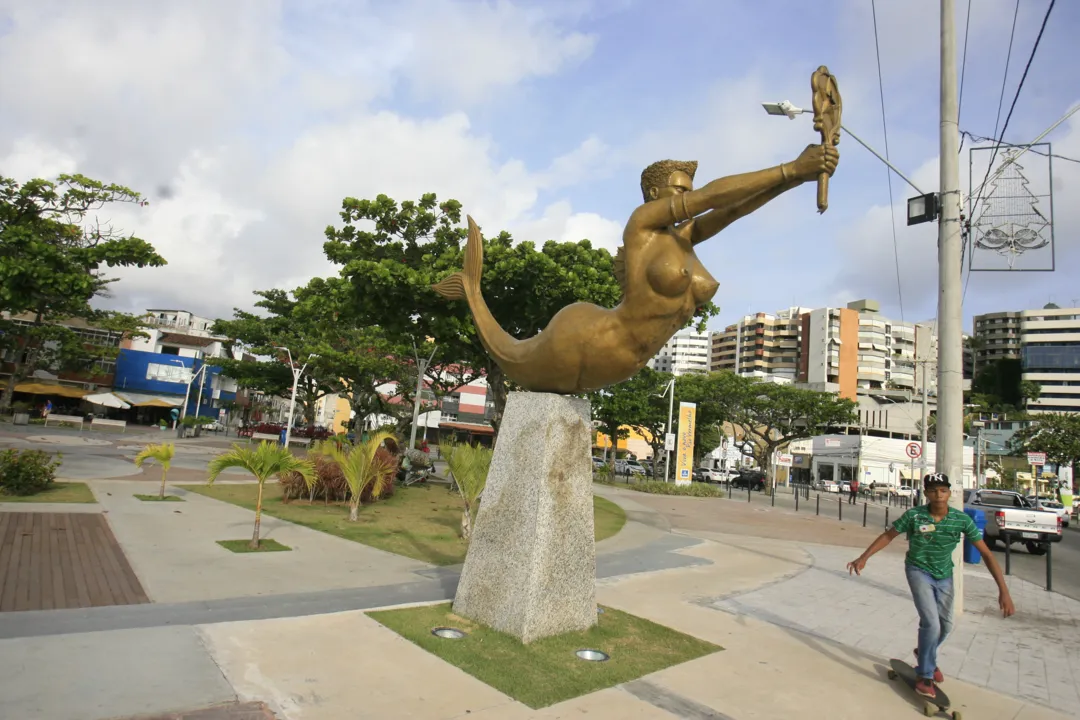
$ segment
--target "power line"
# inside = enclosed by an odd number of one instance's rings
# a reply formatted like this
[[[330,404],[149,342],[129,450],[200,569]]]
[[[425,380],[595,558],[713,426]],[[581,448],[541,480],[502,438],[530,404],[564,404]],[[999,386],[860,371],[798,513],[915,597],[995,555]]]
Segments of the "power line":
[[[1008,143],[999,143],[1004,146],[1016,148],[1023,147],[1027,148],[1029,152],[1045,157],[1048,157],[1075,163],[1080,163],[1080,159],[1069,157],[1054,153],[1037,150],[1029,145],[1020,145]],[[962,136],[969,138],[974,142],[980,143],[985,142],[996,142],[994,138],[986,137],[967,131],[961,130]]]
[[[970,214],[973,216],[978,206],[990,175],[996,155],[1007,129],[1045,30],[1056,0],[1050,0],[1049,4],[1017,88],[1004,123],[1001,128],[1000,135],[995,128],[996,143],[993,148],[991,158],[975,201],[970,207]],[[964,286],[961,303],[965,299],[971,272],[970,267],[971,261],[969,257],[969,267]],[[1006,65],[1006,78],[1008,70],[1008,59]],[[1010,38],[1010,52],[1011,54],[1012,38]],[[974,221],[973,217],[970,217],[969,222]],[[1015,14],[1013,29],[1015,30]],[[1019,5],[1019,0],[1017,0],[1017,9]]]
[[[896,230],[895,207],[893,199],[893,191],[891,179],[892,174],[890,169],[887,165],[886,171],[889,195],[890,223],[894,248],[894,256],[899,306],[902,323],[904,319],[904,315],[901,276],[900,272],[898,243]],[[889,161],[889,149],[881,62],[878,29],[876,17],[876,2],[872,0],[872,9],[877,67],[879,79],[879,93],[881,106],[884,141],[885,159]]]
[[[958,109],[957,122],[959,125],[961,114],[964,84],[966,72],[966,62],[971,14],[972,0],[968,0],[966,15],[964,35],[964,41],[958,99]],[[963,143],[963,136],[961,136],[961,142],[959,147],[958,154],[962,151]]]
[[[992,169],[996,154],[1006,132],[1034,58],[1044,33],[1050,15],[1057,0],[1050,0],[1046,13],[1018,85],[1000,134],[995,130],[996,143],[993,149],[990,161],[976,200],[971,207],[972,216],[977,207]]]

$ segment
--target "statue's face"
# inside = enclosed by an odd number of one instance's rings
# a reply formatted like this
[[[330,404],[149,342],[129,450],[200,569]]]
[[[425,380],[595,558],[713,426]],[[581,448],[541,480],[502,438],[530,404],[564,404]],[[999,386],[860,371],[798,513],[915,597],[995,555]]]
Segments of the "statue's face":
[[[651,199],[665,198],[687,192],[693,189],[693,184],[691,179],[688,174],[682,171],[675,171],[669,176],[667,186],[660,188],[654,187],[650,188],[649,193]]]

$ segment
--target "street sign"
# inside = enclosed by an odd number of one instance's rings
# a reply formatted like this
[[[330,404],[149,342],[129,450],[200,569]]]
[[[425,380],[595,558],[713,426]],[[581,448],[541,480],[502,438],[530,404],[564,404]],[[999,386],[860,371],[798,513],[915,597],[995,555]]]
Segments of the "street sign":
[[[1046,463],[1046,453],[1042,452],[1027,452],[1027,461],[1029,465],[1044,466]]]
[[[793,463],[793,456],[790,454],[777,453],[776,458],[776,465],[779,467],[791,467]]]
[[[665,439],[665,451],[675,451],[676,433],[667,433]]]
[[[915,459],[921,456],[922,452],[920,444],[912,442],[906,446],[905,451],[906,455],[911,459]]]

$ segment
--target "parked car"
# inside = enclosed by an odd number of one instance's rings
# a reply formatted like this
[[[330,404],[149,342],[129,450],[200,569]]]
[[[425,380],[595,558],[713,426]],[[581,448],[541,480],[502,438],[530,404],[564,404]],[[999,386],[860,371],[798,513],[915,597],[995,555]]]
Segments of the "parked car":
[[[703,482],[714,482],[718,483],[722,482],[726,479],[724,474],[720,470],[703,466],[695,470],[695,475],[701,475]]]
[[[759,470],[751,470],[743,469],[730,481],[733,488],[749,488],[753,490],[763,491],[765,488],[765,473]]]
[[[622,475],[646,475],[646,470],[637,461],[620,459],[615,461],[615,473]]]
[[[890,487],[888,491],[889,494],[901,497],[910,497],[914,495],[914,491],[912,487],[905,485]]]
[[[694,468],[691,473],[691,480],[694,482],[709,482],[709,478],[707,474],[709,471],[705,468]]]
[[[828,493],[840,493],[840,485],[832,480],[825,480],[820,482],[821,490]]]
[[[606,464],[602,458],[596,457],[591,457],[594,470],[600,469],[606,465]]]
[[[1034,509],[1018,492],[991,489],[975,490],[964,490],[964,509],[980,509],[987,515],[984,536],[987,545],[992,548],[1003,542],[1003,533],[1008,533],[1009,544],[1022,542],[1031,554],[1041,555],[1046,553],[1045,543],[1062,541],[1062,518],[1054,511]]]

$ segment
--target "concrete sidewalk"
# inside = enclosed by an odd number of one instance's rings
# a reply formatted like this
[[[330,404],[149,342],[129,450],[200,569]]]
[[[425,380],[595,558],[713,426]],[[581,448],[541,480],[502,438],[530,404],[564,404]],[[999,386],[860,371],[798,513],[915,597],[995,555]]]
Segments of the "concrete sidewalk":
[[[810,546],[781,539],[753,538],[694,531],[694,537],[664,534],[651,496],[608,494],[638,519],[627,526],[628,537],[601,554],[615,565],[598,584],[597,601],[722,645],[724,651],[612,688],[534,712],[427,653],[356,611],[168,627],[153,627],[0,640],[0,691],[5,697],[4,712],[26,720],[95,720],[200,707],[232,700],[266,702],[281,720],[337,720],[341,718],[571,718],[747,718],[820,719],[911,718],[922,706],[907,689],[884,678],[886,657],[911,655],[914,613],[904,587],[899,555],[880,553],[861,580],[848,578],[842,568],[853,553],[850,547]],[[1007,646],[1014,632],[1015,665],[1031,670],[1019,638],[1055,617],[1028,645],[1044,646],[1049,636],[1072,663],[1074,609],[1015,586],[1019,615],[1009,620],[978,611],[982,578],[973,573],[968,585],[968,609],[950,646],[963,647],[963,632],[972,635],[963,658],[942,655],[951,697],[967,718],[1037,720],[1064,717],[1042,704],[998,693],[956,677],[991,686],[1011,668],[1009,651],[991,657],[992,682],[980,682],[966,662],[979,636]],[[127,499],[104,495],[127,525],[133,542],[152,542],[156,523],[169,529],[174,506],[126,507],[133,483],[120,481]],[[649,548],[669,542],[683,561],[672,569],[658,570]],[[1066,707],[1069,701],[1048,681],[1045,703]],[[239,514],[221,514],[210,506],[198,508],[229,528]],[[204,498],[188,497],[242,513],[249,529],[251,512]],[[185,520],[165,532],[181,539]],[[448,568],[409,573],[444,575]],[[655,531],[662,539],[637,545]],[[151,563],[156,554],[148,550],[142,558]],[[56,684],[57,668],[67,680]]]
[[[106,512],[111,528],[152,602],[169,603],[278,594],[292,590],[312,591],[379,586],[417,581],[416,573],[434,566],[264,515],[261,524],[261,537],[274,539],[292,548],[291,552],[251,554],[237,554],[220,547],[215,541],[251,538],[255,517],[251,510],[171,487],[168,492],[183,495],[185,503],[147,503],[132,497],[135,492],[154,493],[157,488],[122,480],[118,481],[91,481],[96,497]]]

